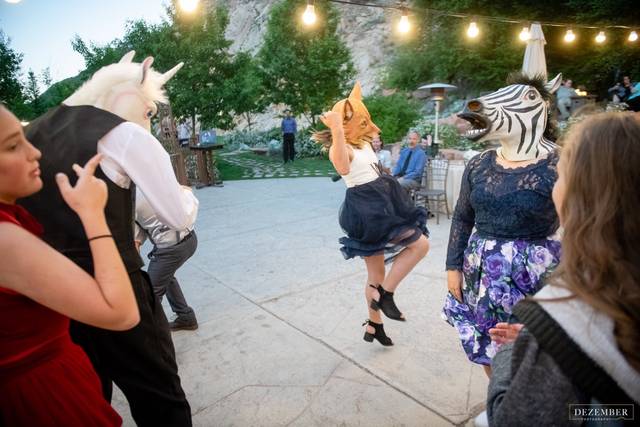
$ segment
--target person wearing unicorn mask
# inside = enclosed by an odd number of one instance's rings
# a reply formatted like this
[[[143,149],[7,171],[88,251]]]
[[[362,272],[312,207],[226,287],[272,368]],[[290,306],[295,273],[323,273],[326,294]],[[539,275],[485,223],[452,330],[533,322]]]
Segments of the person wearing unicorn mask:
[[[339,223],[348,236],[340,238],[342,252],[346,260],[358,256],[364,259],[368,275],[365,291],[369,319],[362,325],[366,327],[364,341],[371,342],[375,339],[384,346],[393,346],[393,341],[385,334],[380,310],[391,320],[406,321],[405,316],[394,303],[394,293],[401,282],[422,258],[427,254],[429,246],[426,222],[427,213],[424,208],[415,207],[407,192],[403,189],[395,178],[380,171],[378,158],[371,145],[372,140],[381,130],[374,124],[362,100],[360,85],[357,81],[349,97],[336,103],[332,109],[321,116],[321,120],[330,130],[315,133],[312,138],[329,149],[329,157],[336,170],[344,179],[347,189],[344,202],[340,210]],[[385,254],[391,255],[386,261],[394,260],[391,268],[385,272]]]
[[[542,78],[531,78],[518,74],[509,79],[509,85],[491,94],[469,101],[459,117],[470,122],[472,127],[464,136],[475,141],[499,140],[500,148],[485,151],[470,160],[463,175],[460,193],[452,220],[446,261],[448,293],[443,311],[443,318],[456,328],[464,350],[470,361],[482,365],[489,376],[491,372],[490,366],[498,344],[492,341],[490,331],[497,323],[510,321],[513,306],[526,296],[536,293],[542,286],[544,276],[557,266],[560,256],[560,243],[558,233],[558,219],[551,195],[552,189],[557,177],[556,167],[558,159],[550,118],[551,96],[559,87],[561,75],[548,82]]]
[[[175,230],[183,230],[193,223],[197,210],[197,201],[191,192],[182,190],[175,177],[168,154],[150,132],[150,121],[157,111],[156,102],[168,102],[162,86],[183,66],[182,62],[162,75],[152,69],[153,57],[148,57],[141,63],[132,62],[135,51],[126,54],[119,62],[100,69],[79,89],[61,104],[30,123],[25,130],[28,139],[42,152],[41,175],[44,185],[42,191],[26,199],[22,203],[45,227],[44,240],[90,274],[94,269],[86,237],[78,217],[63,201],[55,186],[54,175],[61,172],[71,176],[73,163],[82,164],[99,152],[103,157],[95,175],[107,183],[109,196],[105,212],[112,235],[130,278],[140,313],[140,323],[129,331],[111,332],[74,321],[71,325],[72,338],[84,348],[100,377],[105,398],[111,400],[113,380],[126,396],[135,422],[141,426],[191,426],[191,410],[181,386],[167,319],[155,296],[147,275],[141,269],[143,263],[134,244],[134,223],[135,187],[140,189],[162,223]]]

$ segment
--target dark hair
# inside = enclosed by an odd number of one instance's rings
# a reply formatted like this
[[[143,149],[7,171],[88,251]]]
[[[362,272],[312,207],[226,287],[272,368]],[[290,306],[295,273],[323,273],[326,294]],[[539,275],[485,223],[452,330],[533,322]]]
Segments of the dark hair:
[[[565,197],[560,211],[564,229],[562,244],[562,257],[558,268],[552,277],[552,282],[569,289],[572,293],[595,309],[609,316],[614,321],[614,333],[618,348],[632,367],[640,373],[640,190],[640,120],[633,113],[601,113],[589,117],[575,126],[570,132],[561,154],[561,164],[565,186]]]

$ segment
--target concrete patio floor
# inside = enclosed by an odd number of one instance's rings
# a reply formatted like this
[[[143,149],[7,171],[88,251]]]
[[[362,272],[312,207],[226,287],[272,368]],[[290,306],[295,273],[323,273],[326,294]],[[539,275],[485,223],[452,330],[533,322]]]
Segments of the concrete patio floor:
[[[181,378],[192,409],[195,426],[441,426],[473,424],[469,420],[484,408],[487,380],[482,369],[466,360],[454,330],[441,319],[440,311],[446,292],[444,262],[450,222],[442,215],[439,226],[431,219],[431,251],[401,285],[395,299],[409,320],[405,323],[385,320],[385,329],[396,345],[388,348],[364,342],[362,323],[367,316],[363,293],[366,277],[364,263],[360,259],[345,261],[339,252],[337,239],[342,235],[336,216],[345,191],[343,182],[333,183],[327,178],[296,178],[225,182],[224,188],[207,188],[195,191],[201,206],[196,228],[200,242],[196,254],[177,274],[188,301],[195,310],[201,327],[195,332],[180,331],[173,335]],[[113,404],[128,425],[133,425],[125,398],[118,391]],[[165,312],[172,317],[165,300]]]

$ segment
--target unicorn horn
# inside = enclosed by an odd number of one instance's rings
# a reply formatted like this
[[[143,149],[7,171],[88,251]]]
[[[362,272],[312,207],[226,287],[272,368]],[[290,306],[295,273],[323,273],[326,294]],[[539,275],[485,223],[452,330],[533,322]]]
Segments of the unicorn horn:
[[[119,63],[131,63],[135,55],[135,50],[132,50],[127,53],[120,59]]]
[[[175,75],[176,73],[184,64],[185,63],[181,62],[175,66],[171,69],[163,74],[162,75],[162,83],[163,85]]]

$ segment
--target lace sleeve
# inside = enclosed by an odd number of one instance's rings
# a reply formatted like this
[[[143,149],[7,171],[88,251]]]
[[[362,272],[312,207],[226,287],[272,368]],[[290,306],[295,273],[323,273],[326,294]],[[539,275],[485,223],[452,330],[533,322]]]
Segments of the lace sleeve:
[[[447,253],[446,266],[446,270],[462,270],[463,262],[463,255],[467,245],[469,237],[473,229],[475,222],[475,213],[470,201],[471,191],[470,176],[472,170],[480,163],[480,154],[470,161],[462,177],[460,192],[453,216],[451,226]]]

